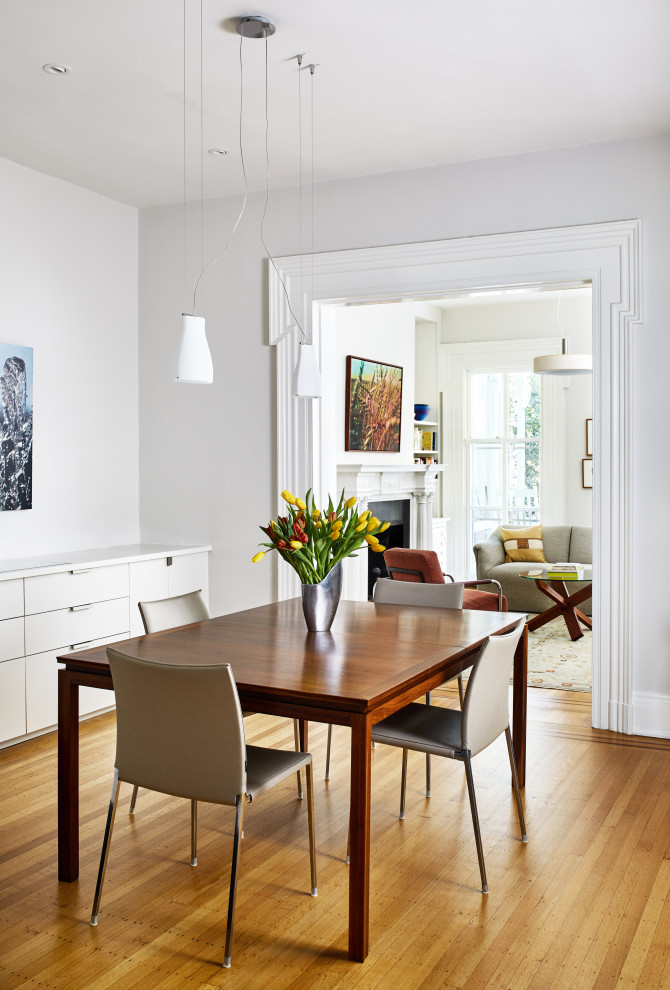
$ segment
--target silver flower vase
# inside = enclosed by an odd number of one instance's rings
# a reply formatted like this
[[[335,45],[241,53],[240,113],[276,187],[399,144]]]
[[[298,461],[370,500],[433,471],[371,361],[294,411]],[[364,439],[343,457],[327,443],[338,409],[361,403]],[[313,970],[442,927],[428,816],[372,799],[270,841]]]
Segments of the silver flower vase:
[[[342,574],[341,563],[337,563],[320,583],[314,584],[301,584],[303,610],[308,630],[314,632],[330,630],[338,607],[342,588]]]

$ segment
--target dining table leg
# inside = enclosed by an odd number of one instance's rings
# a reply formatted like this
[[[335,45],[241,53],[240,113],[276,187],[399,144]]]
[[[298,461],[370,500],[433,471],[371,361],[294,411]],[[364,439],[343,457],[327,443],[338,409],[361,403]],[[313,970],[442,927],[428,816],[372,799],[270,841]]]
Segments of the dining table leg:
[[[354,961],[363,962],[368,954],[369,944],[369,896],[370,848],[371,766],[371,721],[369,715],[353,715],[351,738],[351,792],[350,815],[350,865],[349,888],[349,930],[348,957]]]
[[[527,697],[527,666],[528,628],[526,624],[514,654],[513,680],[512,730],[513,746],[520,788],[525,786],[526,764]]]
[[[79,873],[79,683],[69,670],[60,669],[58,673],[58,879],[66,882],[76,881]]]

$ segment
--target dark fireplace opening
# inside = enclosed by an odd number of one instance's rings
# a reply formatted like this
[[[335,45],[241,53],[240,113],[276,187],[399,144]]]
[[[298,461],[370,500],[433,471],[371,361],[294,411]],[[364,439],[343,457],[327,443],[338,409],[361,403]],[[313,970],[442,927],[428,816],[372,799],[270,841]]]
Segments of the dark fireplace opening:
[[[383,546],[387,548],[408,547],[410,534],[410,500],[406,499],[371,502],[368,506],[373,516],[390,523],[389,528],[378,537]],[[374,552],[368,548],[368,599],[372,598],[375,581],[380,577],[389,577],[383,554]]]

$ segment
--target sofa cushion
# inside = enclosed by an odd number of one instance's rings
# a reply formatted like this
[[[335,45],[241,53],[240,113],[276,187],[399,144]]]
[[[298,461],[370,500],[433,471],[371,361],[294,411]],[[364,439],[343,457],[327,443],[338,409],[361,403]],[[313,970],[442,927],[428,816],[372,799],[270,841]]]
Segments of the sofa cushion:
[[[591,527],[572,526],[569,555],[566,559],[570,562],[592,564],[592,531]]]
[[[542,532],[542,525],[532,527],[511,529],[500,527],[499,531],[504,544],[506,562],[546,562],[545,554],[543,549]]]

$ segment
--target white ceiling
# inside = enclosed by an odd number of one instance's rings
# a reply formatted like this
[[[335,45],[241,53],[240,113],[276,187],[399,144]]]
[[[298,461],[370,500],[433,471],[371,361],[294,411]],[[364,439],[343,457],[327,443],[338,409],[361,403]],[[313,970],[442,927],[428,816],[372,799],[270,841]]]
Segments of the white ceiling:
[[[334,0],[277,0],[262,11],[276,23],[277,33],[268,41],[271,186],[298,184],[298,78],[294,55],[299,51],[318,64],[314,81],[315,119],[315,179],[319,181],[661,133],[670,132],[670,2],[664,0],[452,0]],[[0,156],[140,207],[183,199],[183,0],[0,0]],[[230,0],[203,0],[204,148],[223,147],[232,150],[224,159],[204,155],[205,196],[237,193],[242,187],[237,141],[239,102],[239,39],[228,19],[258,10]],[[251,188],[264,187],[264,41],[245,40],[245,148]],[[199,186],[199,1],[187,0],[188,155],[187,196],[197,198]],[[310,174],[310,76],[303,72],[303,169]],[[51,61],[70,66],[67,76],[47,75],[40,67]]]

